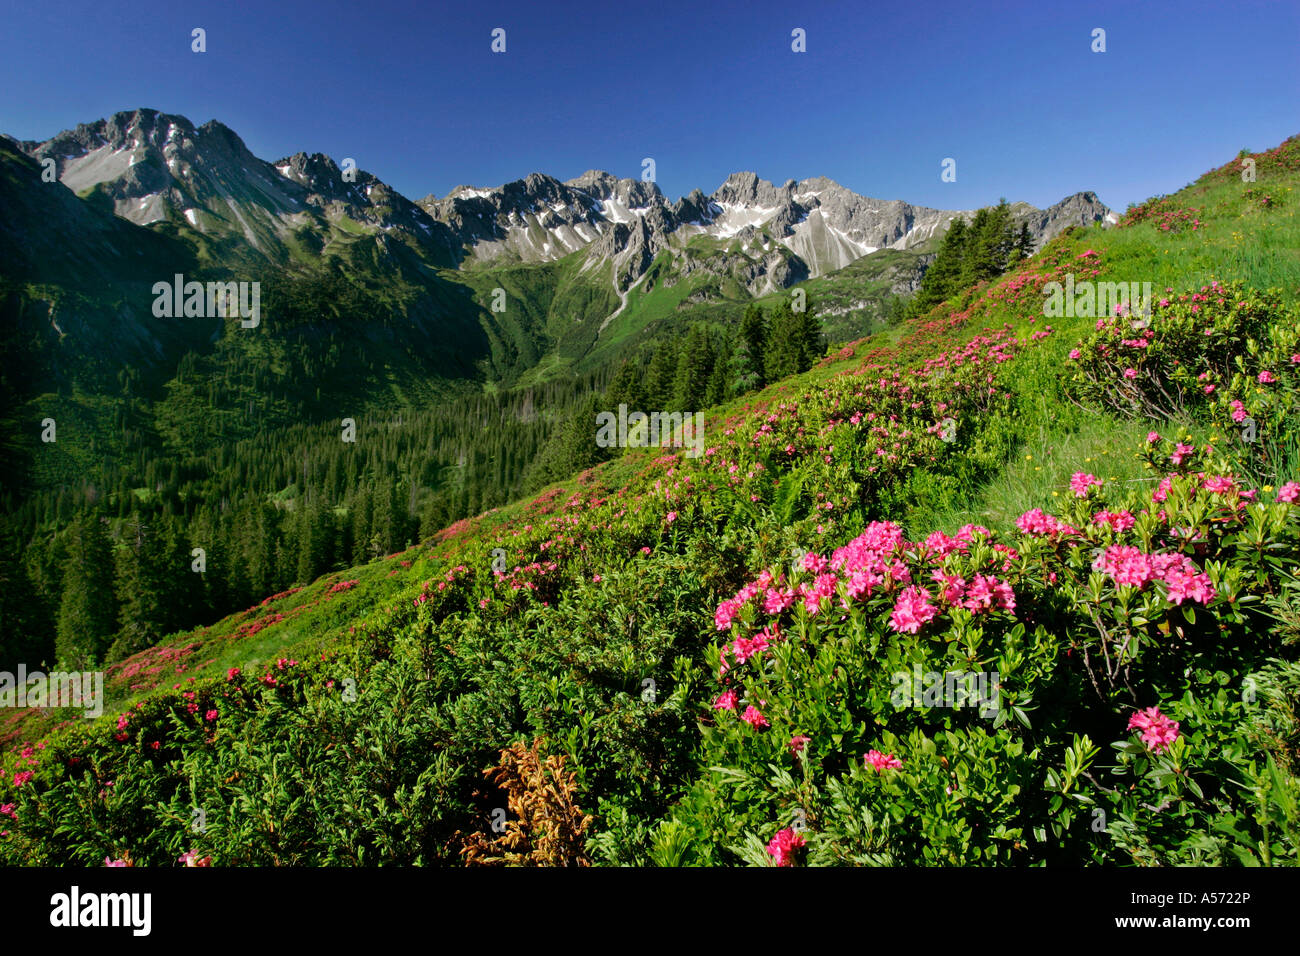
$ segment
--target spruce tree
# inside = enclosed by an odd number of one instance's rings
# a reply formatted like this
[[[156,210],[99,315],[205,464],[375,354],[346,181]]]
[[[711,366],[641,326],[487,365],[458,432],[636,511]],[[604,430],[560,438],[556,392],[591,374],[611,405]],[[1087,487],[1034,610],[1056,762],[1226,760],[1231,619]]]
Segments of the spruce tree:
[[[117,662],[159,642],[166,632],[167,617],[170,612],[166,593],[165,544],[158,530],[156,520],[146,521],[138,512],[124,530],[122,546],[117,551],[117,591],[122,597],[117,635],[105,659],[107,663]]]
[[[1015,244],[1018,253],[1021,258],[1028,258],[1033,255],[1034,249],[1034,240],[1029,229],[1028,222],[1023,222],[1020,227]]]
[[[724,339],[719,354],[715,357],[713,370],[709,380],[705,398],[705,405],[712,407],[725,402],[730,396],[730,384],[732,357],[730,349]]]
[[[68,669],[86,669],[102,661],[113,636],[116,612],[113,556],[106,526],[96,513],[83,513],[72,525],[68,539],[68,551],[61,582],[62,595],[58,614],[55,649],[58,661]]]
[[[746,308],[741,325],[741,342],[744,348],[743,354],[748,358],[748,368],[741,368],[741,379],[752,377],[755,384],[747,387],[760,388],[764,387],[768,380],[765,373],[764,360],[767,351],[768,335],[768,321],[761,308],[756,304],[751,304]]]
[[[645,405],[645,370],[635,361],[623,360],[605,392],[606,410],[617,412],[618,404],[626,404],[630,410],[642,410]]]
[[[647,409],[634,409],[647,412],[668,410],[672,400],[678,362],[678,356],[669,343],[662,343],[655,351],[646,377],[647,383],[645,398]]]
[[[928,311],[958,290],[961,276],[964,255],[970,228],[962,217],[958,217],[952,222],[944,236],[937,254],[925,272],[920,286],[912,302],[912,314],[920,314]]]
[[[703,406],[714,363],[714,357],[706,335],[699,326],[693,326],[689,332],[678,362],[671,409],[686,412],[699,411]]]
[[[792,310],[789,300],[783,297],[774,308],[770,320],[770,331],[767,348],[764,357],[764,365],[768,382],[772,382],[798,371],[801,362],[802,348],[798,338],[798,318]]]

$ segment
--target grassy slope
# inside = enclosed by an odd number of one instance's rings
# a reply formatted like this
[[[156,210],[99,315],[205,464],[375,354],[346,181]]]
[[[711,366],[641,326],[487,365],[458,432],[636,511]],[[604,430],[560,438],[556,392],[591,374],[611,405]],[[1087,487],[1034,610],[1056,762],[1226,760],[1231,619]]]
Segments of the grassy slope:
[[[447,541],[319,579],[294,594],[275,598],[199,630],[179,635],[115,668],[109,675],[110,710],[121,709],[172,680],[205,677],[283,656],[308,657],[360,631],[398,596],[407,603],[425,580],[459,554],[487,555],[497,537],[526,522],[536,509],[532,502],[517,502],[453,526]],[[1052,246],[1079,252],[1092,248],[1102,253],[1103,279],[1152,281],[1156,290],[1203,284],[1213,279],[1239,278],[1258,287],[1282,287],[1289,302],[1300,299],[1300,223],[1295,214],[1300,174],[1269,185],[1282,204],[1270,211],[1247,199],[1233,160],[1168,198],[1172,205],[1199,210],[1201,228],[1169,235],[1151,221],[1111,230],[1097,226],[1057,240]],[[1020,513],[1034,507],[1050,508],[1079,461],[1096,462],[1099,476],[1145,481],[1135,451],[1148,427],[1070,408],[1052,382],[1068,351],[1092,320],[1056,319],[1056,333],[1017,361],[1031,403],[1021,423],[1023,445],[968,506],[918,514],[915,524],[950,531],[972,520],[1005,531]],[[861,366],[863,356],[900,343],[899,358],[915,360],[926,356],[931,343],[917,334],[915,321],[899,330],[861,340],[804,375],[791,378],[707,412],[706,433],[716,435],[722,423],[737,420]],[[549,489],[536,500],[624,487],[655,457],[650,450],[629,449],[622,458]],[[971,314],[972,330],[999,317],[999,297],[1017,272],[951,301]],[[0,740],[33,739],[53,721],[25,711],[6,717]],[[836,287],[845,272],[853,282],[875,275],[881,261],[874,256],[810,283],[812,297]],[[527,287],[512,281],[512,268],[474,273],[473,285],[483,294],[500,283],[510,293]],[[121,675],[148,657],[169,660],[182,651],[185,664],[129,679]],[[535,293],[517,300],[527,315],[545,318],[555,296]],[[553,264],[555,287],[576,280],[577,254]],[[283,618],[250,638],[241,636],[241,629],[279,614]],[[329,587],[353,579],[358,585],[331,596]],[[1026,271],[1036,268],[1041,256],[1028,261]]]
[[[523,555],[536,525],[604,496],[638,503],[666,550],[654,571],[662,585],[693,569],[690,543],[662,525],[669,506],[655,489],[665,473],[652,450],[631,450],[621,458],[561,484],[531,502],[519,502],[448,528],[436,542],[342,574],[332,575],[195,632],[179,635],[115,668],[109,677],[111,715],[184,679],[214,677],[235,666],[248,670],[279,657],[310,658],[351,646],[413,617],[412,602],[426,583],[460,563],[486,564],[492,548],[523,537]],[[1097,227],[1060,237],[1020,271],[1031,272],[1053,257],[1066,272],[1087,249],[1100,252],[1100,279],[1152,281],[1156,288],[1187,288],[1218,278],[1282,288],[1290,303],[1300,297],[1300,228],[1294,216],[1296,171],[1278,172],[1269,183],[1272,201],[1268,208],[1236,177],[1234,160],[1171,197],[1170,206],[1197,209],[1198,229],[1169,233],[1146,221],[1107,231]],[[1004,456],[976,499],[942,506],[915,501],[900,518],[913,527],[954,527],[978,515],[988,526],[1004,527],[1026,507],[1051,507],[1052,490],[1061,488],[1080,461],[1096,460],[1102,477],[1135,480],[1142,472],[1129,458],[1146,427],[1075,409],[1060,397],[1060,373],[1067,351],[1092,320],[1055,319],[1056,332],[1019,356],[1007,382],[1016,386],[1018,446]],[[709,445],[726,443],[719,435],[783,401],[815,394],[827,380],[878,361],[910,366],[984,328],[1012,319],[1019,337],[1044,324],[1016,289],[1016,274],[967,293],[890,336],[874,336],[845,349],[806,374],[708,412]],[[39,739],[61,715],[25,712],[5,716],[0,743]],[[736,561],[751,572],[782,553],[790,542],[752,539]],[[629,569],[609,566],[601,572],[623,587]],[[949,332],[935,333],[935,316],[948,318]],[[629,662],[627,677],[636,677],[646,664]],[[539,627],[546,616],[540,609],[527,612]],[[677,463],[688,475],[700,472],[679,458]]]

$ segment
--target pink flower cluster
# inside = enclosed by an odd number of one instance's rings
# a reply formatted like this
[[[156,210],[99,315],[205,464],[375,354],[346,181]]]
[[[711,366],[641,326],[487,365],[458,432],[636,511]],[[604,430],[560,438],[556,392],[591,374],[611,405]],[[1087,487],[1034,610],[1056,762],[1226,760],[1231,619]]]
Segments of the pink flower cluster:
[[[1087,496],[1091,487],[1100,487],[1103,483],[1094,475],[1081,472],[1075,472],[1070,481],[1070,486],[1076,497],[1082,498]]]
[[[1128,723],[1128,730],[1140,730],[1142,740],[1154,754],[1160,754],[1167,750],[1179,734],[1179,723],[1172,721],[1160,712],[1157,706],[1133,714]]]
[[[1095,514],[1092,521],[1097,524],[1108,524],[1115,532],[1122,532],[1132,529],[1136,522],[1131,512],[1125,510],[1118,512],[1102,511]]]
[[[1179,604],[1189,599],[1206,605],[1216,597],[1216,592],[1208,575],[1200,571],[1190,559],[1180,554],[1145,554],[1135,547],[1126,545],[1108,547],[1094,562],[1093,569],[1108,575],[1117,584],[1141,588],[1151,581],[1160,580],[1166,583],[1166,597],[1171,603]]]
[[[889,621],[890,627],[897,632],[917,633],[922,626],[936,617],[939,613],[937,608],[930,604],[931,595],[926,589],[916,586],[910,586],[897,599]]]
[[[885,754],[874,749],[864,754],[864,765],[873,768],[878,773],[892,769],[900,769],[903,761],[892,754]]]
[[[795,852],[806,845],[803,837],[791,828],[786,828],[779,831],[767,845],[767,852],[774,857],[777,867],[793,866]]]
[[[1017,528],[1023,533],[1030,535],[1045,535],[1049,536],[1072,535],[1078,534],[1077,530],[1070,525],[1036,508],[1021,515],[1016,522]]]

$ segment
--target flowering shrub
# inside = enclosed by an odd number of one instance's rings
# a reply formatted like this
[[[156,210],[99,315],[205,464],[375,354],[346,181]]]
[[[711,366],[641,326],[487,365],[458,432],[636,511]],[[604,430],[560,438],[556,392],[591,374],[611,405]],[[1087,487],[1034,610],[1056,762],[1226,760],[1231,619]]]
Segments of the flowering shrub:
[[[697,862],[716,862],[727,849],[756,864],[765,856],[793,866],[796,845],[815,863],[1118,861],[1206,862],[1202,832],[1217,827],[1248,835],[1230,851],[1248,857],[1277,852],[1252,820],[1259,808],[1221,780],[1227,760],[1234,780],[1260,780],[1260,769],[1237,746],[1250,711],[1248,690],[1269,665],[1270,634],[1278,627],[1263,599],[1284,589],[1300,551],[1300,485],[1269,502],[1227,477],[1174,472],[1151,489],[1117,491],[1080,472],[1071,482],[1076,494],[1061,518],[1038,511],[1021,517],[1018,537],[1004,542],[976,525],[912,543],[892,523],[876,522],[827,558],[810,553],[790,569],[770,568],[719,606],[714,625],[729,636],[718,650],[720,695],[705,734],[707,764],[723,774],[695,791],[675,818],[701,841]],[[995,672],[998,698],[994,708],[963,707],[960,699],[923,701],[896,692],[920,672]],[[1135,731],[1137,741],[1117,740],[1107,769],[1090,734]],[[765,848],[755,834],[796,821],[807,826],[782,829]],[[1144,690],[1163,694],[1157,706],[1143,702]],[[764,724],[748,719],[761,700]]]
[[[1097,320],[1095,330],[1070,353],[1075,371],[1068,383],[1076,399],[1130,416],[1169,420],[1197,413],[1206,418],[1211,407],[1221,410],[1246,394],[1263,395],[1252,388],[1261,373],[1293,375],[1289,356],[1300,351],[1300,312],[1282,307],[1279,292],[1258,293],[1238,284],[1213,282],[1197,291],[1162,297],[1152,304],[1152,316],[1115,315]],[[1260,411],[1272,421],[1275,407],[1261,400]],[[1289,404],[1277,412],[1292,410]]]

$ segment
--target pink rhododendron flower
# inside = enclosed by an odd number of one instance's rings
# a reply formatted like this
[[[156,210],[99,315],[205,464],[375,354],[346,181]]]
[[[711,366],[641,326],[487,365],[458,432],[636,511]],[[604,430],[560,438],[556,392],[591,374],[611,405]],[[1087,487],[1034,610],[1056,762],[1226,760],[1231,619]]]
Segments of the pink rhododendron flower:
[[[1081,472],[1077,472],[1073,474],[1070,482],[1070,486],[1076,497],[1086,497],[1091,487],[1096,486],[1100,487],[1103,483],[1094,475]]]
[[[937,569],[931,575],[932,579],[941,586],[940,596],[945,601],[951,604],[958,603],[966,587],[966,580],[958,575],[951,575]]]
[[[763,716],[759,710],[752,705],[748,705],[744,713],[742,714],[741,719],[748,723],[753,727],[757,729],[762,729],[770,726],[768,720]]]
[[[793,866],[795,852],[806,844],[804,838],[791,828],[786,828],[779,831],[767,845],[767,852],[773,856],[778,867]]]
[[[804,553],[799,566],[804,570],[817,574],[822,573],[828,566],[827,560],[823,557],[812,552]]]
[[[1154,431],[1150,431],[1147,436],[1146,439],[1148,443],[1155,443],[1160,441],[1160,437],[1158,433]]]
[[[807,735],[795,735],[790,740],[788,746],[792,755],[797,755],[803,751],[810,739]]]
[[[1179,443],[1176,445],[1175,452],[1170,456],[1173,464],[1177,466],[1182,464],[1186,457],[1194,451],[1194,446],[1187,444]]]
[[[756,634],[751,638],[738,637],[732,644],[732,651],[738,665],[743,664],[751,657],[762,652],[768,648],[768,633],[764,630]]]
[[[1261,371],[1257,377],[1257,381],[1261,384],[1270,384],[1276,382],[1275,376],[1269,371],[1265,370],[1266,371]]]
[[[1179,723],[1170,720],[1155,707],[1134,713],[1128,723],[1128,730],[1142,730],[1141,739],[1154,754],[1164,753],[1179,735]]]
[[[178,858],[178,862],[182,863],[187,867],[210,867],[212,862],[211,857],[205,857],[200,859],[195,851],[188,851]]]
[[[713,705],[713,709],[730,711],[735,709],[738,703],[738,695],[734,689],[726,689],[715,701]]]
[[[1230,403],[1231,413],[1231,417],[1234,422],[1242,422],[1247,416],[1246,410],[1244,404],[1238,400],[1234,400]]]
[[[929,603],[931,595],[928,591],[917,586],[910,586],[898,597],[890,619],[890,626],[897,632],[917,633],[922,625],[933,619],[939,612]]]
[[[1206,479],[1203,484],[1203,488],[1212,493],[1223,494],[1227,494],[1237,489],[1235,482],[1229,478],[1221,476],[1214,476]]]
[[[104,860],[104,867],[116,868],[127,867],[130,865],[124,860],[112,860],[110,857],[106,856]]]
[[[733,599],[726,599],[719,604],[715,612],[715,624],[716,630],[720,631],[728,629],[741,607],[741,603]]]
[[[1137,377],[1137,373],[1136,369],[1130,367],[1125,369],[1123,373],[1123,377],[1127,379],[1134,379]]]
[[[793,605],[795,598],[793,590],[769,588],[766,592],[763,610],[770,615],[778,615]]]
[[[1015,611],[1015,598],[1010,586],[994,577],[977,573],[966,591],[966,596],[962,603],[963,607],[976,612],[989,610],[995,605],[1002,610]]]
[[[1078,534],[1076,529],[1039,509],[1033,509],[1016,520],[1016,527],[1025,534],[1040,535]]]
[[[1131,529],[1135,524],[1135,518],[1128,510],[1117,512],[1102,511],[1094,515],[1093,522],[1099,524],[1108,524],[1114,531],[1121,532]]]
[[[874,768],[878,773],[888,769],[898,769],[902,767],[902,761],[892,754],[887,755],[873,749],[864,755],[864,765]]]
[[[1300,496],[1300,483],[1294,482],[1289,482],[1279,488],[1276,494],[1276,500],[1280,502],[1291,503],[1296,501]]]

